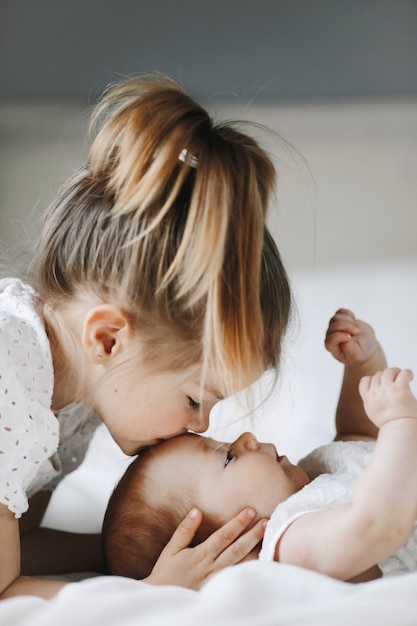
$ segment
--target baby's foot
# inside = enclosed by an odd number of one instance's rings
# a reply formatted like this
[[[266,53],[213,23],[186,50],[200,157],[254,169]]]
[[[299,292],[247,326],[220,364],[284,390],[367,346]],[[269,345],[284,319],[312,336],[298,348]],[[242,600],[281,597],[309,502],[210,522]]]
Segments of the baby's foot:
[[[413,378],[413,374],[411,370],[407,369],[401,370],[397,368],[387,368],[381,372],[377,372],[374,376],[366,376],[361,379],[359,387],[359,391],[363,401],[365,410],[368,416],[379,428],[384,424],[392,420],[403,418],[417,418],[417,400],[410,388],[410,383]]]

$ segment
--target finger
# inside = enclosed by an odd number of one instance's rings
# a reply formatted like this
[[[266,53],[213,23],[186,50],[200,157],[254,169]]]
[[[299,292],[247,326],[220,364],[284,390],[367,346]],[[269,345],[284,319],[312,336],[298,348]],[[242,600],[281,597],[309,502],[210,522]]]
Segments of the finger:
[[[351,340],[352,334],[344,329],[342,330],[337,330],[327,331],[325,339],[326,346],[327,345],[335,346],[341,343],[345,343]]]
[[[176,554],[189,546],[194,537],[197,530],[201,524],[203,518],[202,513],[199,509],[193,508],[177,527],[165,548],[164,551],[172,554]]]
[[[402,369],[395,367],[390,368],[386,368],[382,374],[382,378],[383,382],[393,382],[398,383],[399,386],[410,383],[413,379],[413,374],[412,370],[408,369]]]
[[[383,371],[379,373],[380,375],[381,383],[385,383],[383,384],[394,382],[397,378],[401,370],[400,369],[395,367],[390,367],[392,368],[387,368],[383,370]]]
[[[356,319],[345,316],[339,316],[341,317],[334,318],[330,321],[328,327],[327,334],[331,334],[335,332],[342,331],[348,332],[352,334],[357,334],[359,331],[359,327],[358,323]]]
[[[369,384],[370,389],[374,389],[380,387],[381,385],[381,381],[383,372],[381,371],[376,371],[370,378],[370,386]]]
[[[347,332],[331,332],[326,334],[325,341],[325,346],[326,350],[330,352],[334,357],[342,361],[345,357],[344,349],[345,351],[346,346],[352,339],[352,335]]]
[[[242,535],[221,553],[215,563],[215,569],[221,569],[228,566],[237,564],[246,558],[252,552],[257,548],[255,557],[257,557],[260,544],[264,536],[267,520],[263,519],[257,522],[253,527]]]
[[[340,308],[336,311],[335,315],[344,315],[348,316],[352,318],[356,318],[355,317],[354,313],[350,310],[345,308]]]
[[[369,391],[371,379],[371,376],[365,376],[363,377],[362,377],[359,383],[359,392],[363,400],[364,393],[365,394]]]
[[[400,371],[396,379],[396,382],[400,385],[408,385],[413,379],[414,378],[413,371],[409,369],[405,369]]]
[[[211,535],[204,543],[206,548],[215,555],[214,558],[216,558],[238,538],[241,534],[254,519],[257,513],[251,508],[246,508],[231,520],[225,524]]]
[[[357,321],[356,320],[355,316],[351,310],[345,309],[342,308],[337,310],[333,317],[331,318],[330,323],[338,322],[338,321],[342,320],[346,322],[348,321],[353,322]]]

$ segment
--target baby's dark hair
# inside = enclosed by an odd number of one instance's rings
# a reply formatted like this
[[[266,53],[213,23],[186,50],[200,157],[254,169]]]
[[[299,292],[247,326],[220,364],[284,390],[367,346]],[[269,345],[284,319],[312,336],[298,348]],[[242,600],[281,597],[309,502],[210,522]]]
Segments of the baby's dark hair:
[[[96,108],[93,119],[98,130],[85,166],[66,183],[45,216],[32,267],[35,284],[42,300],[54,308],[84,291],[96,294],[105,301],[117,301],[141,330],[149,363],[160,369],[182,369],[201,362],[204,376],[222,381],[225,396],[253,382],[254,373],[279,364],[281,340],[290,316],[291,296],[288,278],[275,245],[265,226],[266,213],[276,177],[274,165],[265,150],[236,123],[218,123],[175,82],[163,76],[153,75],[133,78],[109,88]]]
[[[102,527],[102,546],[104,563],[109,574],[139,579],[146,578],[151,572],[161,553],[171,538],[177,527],[193,506],[190,495],[183,492],[175,494],[171,490],[168,497],[164,497],[159,493],[152,480],[153,462],[159,458],[163,444],[145,449],[139,455],[129,466],[109,499]],[[222,524],[204,513],[203,521],[196,534],[191,545],[195,546],[202,542]]]

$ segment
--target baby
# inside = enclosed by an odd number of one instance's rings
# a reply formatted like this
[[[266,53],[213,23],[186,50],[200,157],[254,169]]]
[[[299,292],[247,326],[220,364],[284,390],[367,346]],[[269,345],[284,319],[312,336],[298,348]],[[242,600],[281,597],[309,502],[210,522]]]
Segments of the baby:
[[[336,416],[336,441],[314,451],[296,465],[278,452],[273,444],[259,443],[252,433],[244,433],[231,445],[191,433],[168,440],[145,451],[130,465],[110,499],[103,526],[104,555],[110,573],[137,578],[147,577],[178,524],[193,505],[204,511],[204,521],[195,538],[194,544],[201,542],[249,503],[257,510],[257,519],[270,517],[261,550],[254,551],[251,557],[288,563],[312,569],[342,580],[365,581],[384,575],[417,569],[416,540],[412,537],[417,513],[417,402],[410,389],[411,370],[387,369],[384,354],[372,328],[348,311],[341,308],[330,321],[325,342],[326,348],[346,366]]]

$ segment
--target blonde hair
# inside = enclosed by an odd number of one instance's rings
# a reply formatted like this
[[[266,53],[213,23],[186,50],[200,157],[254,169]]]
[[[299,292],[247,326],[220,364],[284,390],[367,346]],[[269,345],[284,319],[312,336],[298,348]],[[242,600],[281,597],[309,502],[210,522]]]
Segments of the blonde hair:
[[[162,551],[168,543],[177,527],[191,509],[193,504],[190,494],[171,491],[169,499],[164,500],[159,496],[157,486],[152,483],[152,463],[163,454],[164,443],[145,449],[129,466],[110,497],[105,514],[102,529],[102,544],[103,558],[108,574],[140,579],[149,576]],[[190,546],[195,546],[202,542],[221,526],[222,522],[204,512],[203,520]],[[189,432],[186,436],[191,437],[197,436]]]
[[[148,342],[148,358],[160,367],[180,368],[199,362],[203,363],[203,372],[223,381],[223,390],[227,395],[247,386],[265,367],[278,365],[281,339],[289,319],[291,299],[289,282],[277,249],[264,223],[270,196],[275,186],[275,170],[271,159],[255,140],[239,129],[236,123],[214,123],[206,111],[186,94],[182,87],[167,77],[152,75],[126,80],[108,90],[94,112],[93,125],[99,129],[90,150],[86,165],[67,182],[46,214],[33,265],[36,286],[42,299],[57,304],[72,296],[81,288],[92,290],[102,298],[116,299],[138,325]],[[161,350],[162,343],[170,349]]]

